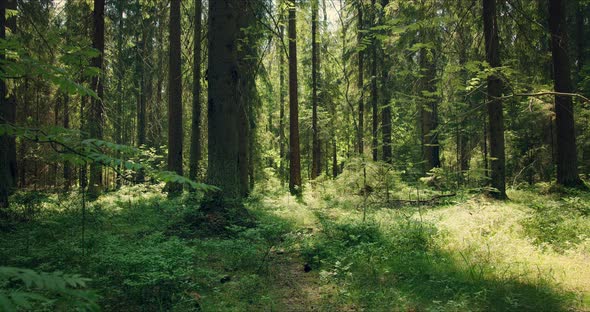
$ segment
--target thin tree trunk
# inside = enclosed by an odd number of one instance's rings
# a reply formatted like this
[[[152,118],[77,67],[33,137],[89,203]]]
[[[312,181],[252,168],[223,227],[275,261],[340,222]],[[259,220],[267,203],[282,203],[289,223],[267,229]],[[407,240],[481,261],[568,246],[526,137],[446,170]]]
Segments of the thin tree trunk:
[[[382,157],[385,162],[391,164],[393,160],[391,141],[392,124],[391,123],[391,110],[390,101],[389,70],[388,63],[382,50],[381,52],[382,68],[381,87],[382,107],[381,116],[382,140],[383,144],[382,149]],[[382,0],[381,2],[383,9],[389,4],[389,0]],[[382,10],[381,17],[384,21],[384,13]]]
[[[11,191],[13,183],[9,163],[9,141],[10,139],[8,135],[2,135],[0,138],[0,208],[7,208],[9,205],[9,195]],[[4,79],[0,79],[0,126],[6,126],[9,122],[8,101],[6,97],[7,91],[7,87]],[[5,2],[4,5],[0,6],[0,39],[4,40],[6,36],[5,28],[6,24],[6,13]],[[5,51],[0,51],[0,61],[4,61],[5,57]],[[0,210],[0,219],[6,218],[4,211]]]
[[[357,140],[358,154],[361,155],[364,153],[364,85],[364,54],[362,50],[358,50],[358,75],[357,86],[359,94],[358,105],[358,119]],[[358,8],[357,43],[359,47],[362,45],[363,35],[363,10],[362,3],[358,3]]]
[[[195,0],[195,9],[194,16],[195,26],[193,40],[194,47],[193,64],[193,90],[192,113],[190,159],[189,170],[190,168],[189,179],[196,180],[199,173],[199,164],[201,157],[201,90],[201,51],[202,15],[202,0]]]
[[[103,139],[104,114],[103,95],[103,82],[104,74],[102,69],[105,47],[104,38],[105,35],[104,20],[105,0],[94,0],[93,21],[94,21],[93,46],[100,54],[92,60],[92,65],[100,70],[100,74],[92,79],[92,86],[98,98],[92,98],[90,113],[89,130],[91,138],[98,139]],[[101,165],[93,162],[90,167],[90,185],[89,192],[91,197],[95,197],[99,195],[100,190],[103,185],[103,178]]]
[[[573,187],[582,185],[582,182],[578,175],[575,126],[572,97],[567,96],[555,96],[555,103],[556,128],[557,140],[557,183],[564,186]],[[561,0],[549,0],[549,22],[551,34],[554,80],[554,87],[556,92],[571,93],[573,89],[570,71],[570,64],[568,50],[567,30],[565,1]]]
[[[279,58],[279,106],[280,104],[279,113],[279,176],[282,184],[285,179],[285,140],[286,142],[285,133],[285,85],[285,55],[282,49],[278,48],[280,49]],[[284,42],[284,28],[283,23],[281,23],[280,30],[280,39],[279,48]],[[281,12],[280,20],[283,21],[284,14]]]
[[[183,175],[183,137],[182,116],[183,112],[182,107],[182,82],[181,59],[181,45],[180,0],[171,0],[170,11],[169,34],[169,78],[168,91],[169,95],[168,108],[168,170]],[[167,188],[170,194],[175,194],[182,191],[182,185],[175,183],[168,183]]]
[[[67,92],[64,92],[63,97],[64,97],[63,102],[64,107],[63,111],[63,126],[66,130],[70,128],[70,97]],[[64,163],[64,170],[63,174],[64,178],[64,191],[68,192],[72,184],[72,168],[70,162],[66,160]]]
[[[378,60],[377,55],[378,43],[377,39],[373,36],[371,47],[371,93],[372,115],[372,157],[373,161],[378,161],[378,133],[379,117],[378,103],[377,70],[377,64]],[[371,5],[371,21],[373,26],[376,26],[377,22],[376,5],[376,0],[372,0]]]
[[[298,92],[297,69],[296,15],[296,9],[295,4],[291,1],[289,1],[289,20],[288,27],[289,49],[289,82],[290,126],[290,149],[289,153],[290,165],[290,173],[289,188],[292,194],[301,194],[301,179],[300,156],[298,106]]]
[[[490,184],[495,190],[492,194],[495,198],[502,199],[506,199],[505,174],[505,149],[504,130],[503,109],[501,100],[497,99],[502,95],[502,82],[500,78],[496,73],[488,77],[488,106],[490,150],[491,176]],[[493,69],[501,66],[499,52],[498,29],[496,11],[496,0],[483,0],[483,12],[486,59],[489,64]]]
[[[420,49],[420,67],[422,72],[421,85],[421,91],[428,93],[421,95],[423,98],[420,107],[420,112],[422,139],[422,148],[424,167],[424,172],[427,172],[434,168],[440,167],[440,151],[437,130],[438,120],[437,111],[438,109],[437,96],[433,94],[436,92],[436,64],[433,56],[429,56],[426,48]]]
[[[122,137],[123,133],[122,131],[124,122],[123,113],[123,92],[122,87],[124,76],[124,67],[125,63],[123,55],[123,18],[124,14],[125,0],[123,0],[118,2],[118,27],[117,50],[117,61],[118,67],[116,70],[117,83],[116,87],[117,93],[116,114],[115,118],[116,122],[115,141],[118,144],[122,144]],[[117,190],[122,185],[122,179],[121,174],[117,170],[115,180]],[[117,152],[117,157],[120,157],[120,152]]]
[[[318,0],[312,0],[312,76],[312,153],[312,162],[311,179],[313,180],[319,176],[321,169],[321,144],[319,136],[318,119],[318,90],[319,58],[319,45],[317,36],[318,32]]]

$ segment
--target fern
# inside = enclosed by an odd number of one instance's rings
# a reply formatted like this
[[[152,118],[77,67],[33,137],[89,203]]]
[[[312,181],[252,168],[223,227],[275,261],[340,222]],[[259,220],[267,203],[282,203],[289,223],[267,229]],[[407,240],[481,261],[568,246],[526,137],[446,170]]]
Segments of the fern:
[[[5,311],[9,312],[21,309],[31,310],[38,305],[65,306],[70,311],[72,307],[84,311],[99,311],[96,301],[98,297],[95,293],[86,290],[88,279],[76,274],[66,274],[59,272],[50,273],[42,272],[38,272],[28,269],[9,267],[0,267],[0,311]]]

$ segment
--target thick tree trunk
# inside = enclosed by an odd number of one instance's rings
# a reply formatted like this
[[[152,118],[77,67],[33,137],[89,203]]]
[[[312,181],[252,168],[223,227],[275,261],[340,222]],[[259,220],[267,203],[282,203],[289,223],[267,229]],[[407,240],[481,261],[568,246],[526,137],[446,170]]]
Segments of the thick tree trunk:
[[[318,91],[319,59],[319,45],[317,36],[318,32],[318,12],[319,8],[318,4],[318,0],[312,0],[312,76],[312,153],[312,164],[311,179],[315,179],[319,176],[321,169],[321,144],[319,136],[318,117]]]
[[[555,103],[556,130],[557,138],[557,182],[562,185],[572,187],[582,185],[582,182],[578,175],[575,126],[572,98],[567,96],[555,96]],[[549,23],[551,34],[554,80],[554,87],[556,92],[571,93],[573,89],[570,70],[570,64],[568,52],[567,27],[566,20],[566,1],[562,0],[549,0]]]
[[[195,0],[195,7],[194,18],[195,26],[193,40],[194,40],[193,71],[193,90],[192,113],[191,136],[189,171],[189,179],[196,180],[199,173],[199,164],[201,157],[201,84],[201,51],[202,15],[202,0]]]
[[[102,69],[105,47],[105,33],[104,20],[105,0],[94,0],[93,21],[94,21],[93,46],[100,54],[92,60],[92,65],[100,70],[100,74],[92,79],[92,86],[98,98],[92,98],[90,113],[90,119],[88,120],[90,137],[96,139],[103,139],[104,114],[103,93],[103,85],[104,73]],[[90,167],[90,186],[89,191],[91,197],[97,197],[103,184],[102,166],[97,163],[92,163]]]
[[[183,112],[182,107],[182,82],[181,59],[181,43],[180,0],[171,0],[170,11],[169,34],[169,76],[168,93],[169,97],[168,106],[168,170],[183,175],[183,137],[182,116]],[[178,193],[182,191],[182,185],[175,183],[169,183],[167,187],[168,191],[172,194]]]
[[[506,199],[505,174],[505,149],[504,130],[503,109],[501,100],[497,99],[502,95],[502,82],[500,78],[496,73],[488,77],[488,106],[487,104],[489,123],[490,161],[491,177],[490,184],[495,190],[492,194],[495,198],[502,199]],[[499,52],[498,29],[496,11],[496,0],[483,0],[483,12],[486,60],[493,69],[501,66]]]
[[[290,149],[289,153],[290,165],[290,173],[289,188],[292,194],[301,194],[301,188],[300,148],[299,138],[298,101],[297,59],[296,14],[296,8],[294,3],[290,0],[289,5],[288,38],[289,40],[289,83],[290,127]]]
[[[209,20],[208,41],[209,47],[208,88],[208,158],[207,183],[221,188],[221,195],[226,198],[240,198],[239,143],[238,128],[240,101],[238,90],[239,77],[238,62],[238,42],[239,30],[237,22],[240,0],[229,0],[225,1],[209,1]]]

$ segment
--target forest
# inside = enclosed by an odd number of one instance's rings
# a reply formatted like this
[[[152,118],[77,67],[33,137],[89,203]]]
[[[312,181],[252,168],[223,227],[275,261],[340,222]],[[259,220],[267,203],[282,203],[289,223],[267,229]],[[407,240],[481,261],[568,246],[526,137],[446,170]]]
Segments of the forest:
[[[401,311],[590,311],[590,40],[590,0],[0,0],[0,311]]]

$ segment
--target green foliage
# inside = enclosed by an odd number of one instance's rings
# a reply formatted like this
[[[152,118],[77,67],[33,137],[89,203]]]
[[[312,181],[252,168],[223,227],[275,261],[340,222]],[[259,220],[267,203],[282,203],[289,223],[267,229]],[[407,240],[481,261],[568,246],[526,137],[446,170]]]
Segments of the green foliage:
[[[0,73],[0,79],[11,79],[23,77],[32,78],[38,78],[48,82],[56,86],[63,91],[72,94],[86,95],[96,97],[96,93],[91,89],[73,80],[75,69],[73,63],[88,63],[91,58],[98,55],[96,50],[88,48],[82,49],[78,48],[65,55],[61,60],[70,67],[59,67],[35,58],[28,53],[21,42],[12,38],[10,39],[0,39],[0,50],[5,50],[8,57],[3,59],[0,63],[2,70]],[[84,77],[88,78],[96,76],[100,73],[90,67],[86,67],[84,71]]]
[[[533,238],[536,243],[542,246],[549,246],[554,248],[559,251],[564,251],[572,248],[581,243],[589,241],[590,225],[590,206],[586,195],[584,198],[576,197],[566,197],[562,200],[558,201],[534,201],[530,206],[533,211],[530,217],[522,221],[527,234]]]
[[[68,161],[80,165],[90,163],[97,163],[103,166],[112,168],[118,171],[123,171],[129,173],[142,172],[158,181],[178,183],[203,192],[217,190],[216,187],[196,182],[173,172],[162,170],[143,164],[143,159],[149,159],[148,154],[141,149],[126,145],[114,143],[97,139],[82,139],[79,131],[61,128],[62,127],[51,127],[44,129],[17,126],[9,124],[0,124],[0,135],[8,135],[25,140],[40,144],[49,144],[62,158],[59,160]]]
[[[98,298],[94,292],[84,290],[90,280],[79,275],[75,274],[66,274],[59,272],[52,273],[38,272],[28,269],[9,267],[0,267],[0,307],[2,311],[18,311],[21,309],[32,310],[40,307],[51,308],[57,311],[76,309],[80,311],[99,311],[97,303]]]

